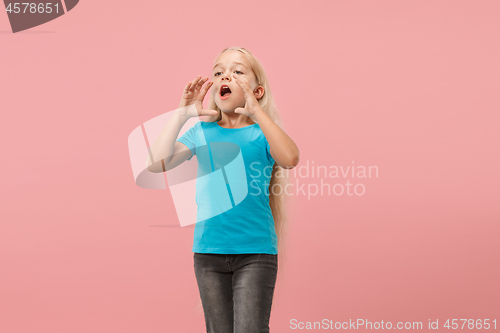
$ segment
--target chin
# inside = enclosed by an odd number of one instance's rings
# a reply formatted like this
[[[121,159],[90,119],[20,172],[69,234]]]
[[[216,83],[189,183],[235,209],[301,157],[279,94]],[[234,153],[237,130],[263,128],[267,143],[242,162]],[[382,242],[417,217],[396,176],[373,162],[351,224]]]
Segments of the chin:
[[[236,108],[241,107],[243,108],[245,106],[245,102],[243,99],[243,101],[239,103],[239,105],[233,101],[228,103],[224,103],[224,101],[218,101],[215,103],[220,110],[225,113],[233,113]]]
[[[221,111],[222,112],[226,113],[230,113],[234,112],[234,110],[238,107],[236,106],[228,105],[224,105],[224,103],[220,103],[223,105],[218,105],[216,102],[216,104]]]

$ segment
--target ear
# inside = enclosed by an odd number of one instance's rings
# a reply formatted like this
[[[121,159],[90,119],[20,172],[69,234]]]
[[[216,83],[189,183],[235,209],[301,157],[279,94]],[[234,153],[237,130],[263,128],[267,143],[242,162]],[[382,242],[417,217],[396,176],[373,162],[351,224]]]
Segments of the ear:
[[[263,87],[261,86],[259,86],[253,90],[254,95],[258,101],[264,94],[264,92],[265,92]]]

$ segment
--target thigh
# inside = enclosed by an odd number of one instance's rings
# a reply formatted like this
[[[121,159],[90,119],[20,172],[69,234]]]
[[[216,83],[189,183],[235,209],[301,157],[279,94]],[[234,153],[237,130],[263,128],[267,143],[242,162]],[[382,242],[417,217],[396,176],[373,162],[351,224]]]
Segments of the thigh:
[[[227,264],[224,255],[198,253],[194,253],[194,269],[204,312],[207,333],[233,333],[233,304],[232,281],[232,273],[227,268]]]
[[[277,255],[265,254],[252,254],[245,258],[238,266],[234,273],[233,278],[234,312],[234,333],[258,333],[269,332],[269,327],[270,315],[278,268]]]

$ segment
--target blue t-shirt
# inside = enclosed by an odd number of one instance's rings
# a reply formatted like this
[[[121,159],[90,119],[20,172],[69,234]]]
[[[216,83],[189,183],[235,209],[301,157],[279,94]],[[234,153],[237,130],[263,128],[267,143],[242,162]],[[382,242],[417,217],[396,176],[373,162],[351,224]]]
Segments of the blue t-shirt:
[[[277,254],[277,239],[272,212],[269,203],[269,183],[271,179],[272,169],[275,162],[270,153],[270,146],[258,123],[240,128],[232,129],[222,127],[215,122],[207,122],[199,121],[177,139],[191,150],[192,154],[188,161],[196,154],[198,165],[196,184],[197,222],[195,226],[192,252],[201,253],[237,254],[248,253],[258,253]]]

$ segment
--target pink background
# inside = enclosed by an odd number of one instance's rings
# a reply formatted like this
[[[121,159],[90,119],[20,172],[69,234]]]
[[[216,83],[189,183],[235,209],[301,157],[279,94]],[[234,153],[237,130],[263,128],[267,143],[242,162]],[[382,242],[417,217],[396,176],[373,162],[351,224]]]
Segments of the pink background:
[[[65,16],[24,32],[11,34],[6,12],[0,12],[0,101],[2,116],[1,147],[3,154],[1,170],[0,279],[0,332],[205,332],[203,314],[196,306],[199,299],[191,252],[193,229],[165,227],[178,222],[169,191],[138,188],[133,179],[127,144],[128,135],[137,126],[178,106],[184,85],[198,75],[210,75],[214,59],[226,46],[246,46],[264,64],[288,134],[300,148],[301,164],[333,166],[377,165],[379,178],[349,180],[367,187],[363,196],[294,196],[286,261],[280,262],[280,273],[270,325],[272,332],[291,332],[290,321],[351,320],[422,322],[426,332],[428,321],[438,319],[441,329],[447,319],[495,319],[500,320],[499,201],[500,138],[499,129],[500,26],[498,1],[339,1],[215,3],[210,1],[180,2],[82,1]],[[347,182],[343,179],[326,179],[331,184]],[[319,184],[319,179],[309,179],[299,181]]]

